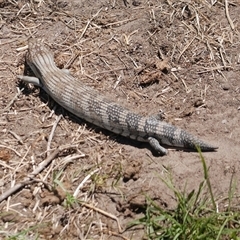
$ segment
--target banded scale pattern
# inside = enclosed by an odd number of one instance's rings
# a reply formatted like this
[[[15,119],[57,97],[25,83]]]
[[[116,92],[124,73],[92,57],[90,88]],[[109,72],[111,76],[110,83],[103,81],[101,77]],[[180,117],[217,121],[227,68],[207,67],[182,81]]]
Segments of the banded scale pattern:
[[[111,101],[94,89],[84,85],[80,80],[73,77],[65,71],[56,67],[54,60],[53,55],[49,49],[40,40],[30,39],[28,45],[28,52],[26,57],[27,63],[31,68],[36,76],[37,77],[19,76],[19,78],[29,83],[32,83],[43,88],[55,101],[67,110],[79,117],[91,123],[120,135],[134,139],[138,141],[147,142],[160,154],[163,155],[167,154],[167,151],[161,144],[178,147],[196,149],[196,146],[200,147],[202,151],[213,151],[218,148],[211,145],[186,132],[186,131],[171,125],[155,117],[144,117],[129,110]]]

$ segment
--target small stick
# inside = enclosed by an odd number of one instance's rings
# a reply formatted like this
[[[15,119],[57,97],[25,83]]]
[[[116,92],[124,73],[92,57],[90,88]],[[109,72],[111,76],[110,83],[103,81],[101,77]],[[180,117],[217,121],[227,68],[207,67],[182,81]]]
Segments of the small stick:
[[[229,14],[228,5],[228,0],[225,0],[225,9],[227,18],[230,25],[233,31],[235,28],[235,27],[232,20],[231,19]]]
[[[78,195],[79,191],[83,186],[86,181],[94,174],[100,170],[99,168],[97,169],[96,169],[88,174],[79,185],[75,191],[73,195],[75,197]]]
[[[103,229],[103,231],[102,232],[109,235],[119,237],[117,238],[122,238],[124,240],[130,240],[130,239],[126,237],[119,234],[120,233],[112,232],[113,231]]]
[[[12,131],[9,131],[9,132],[12,136],[18,140],[19,144],[23,145],[23,141],[21,137],[19,135]]]
[[[189,47],[196,38],[196,36],[194,36],[190,42],[186,45],[180,54],[177,60],[178,63],[183,54]]]
[[[119,220],[116,216],[103,210],[93,206],[93,205],[82,202],[81,203],[82,205],[88,208],[93,209],[93,210],[98,212],[105,216],[106,216],[116,221],[118,226],[119,233],[123,233],[124,231],[121,227]]]
[[[17,172],[19,172],[19,168],[22,164],[29,152],[31,148],[31,146],[29,147],[28,148],[26,152],[19,162],[17,166],[15,167],[14,174]]]
[[[14,152],[17,156],[22,157],[21,154],[14,149],[8,146],[2,145],[0,143],[0,148],[5,148],[10,150]]]
[[[81,40],[87,30],[90,24],[93,20],[96,16],[97,17],[100,12],[101,12],[102,8],[100,8],[97,13],[93,15],[91,19],[89,20],[88,21],[80,37],[79,36],[79,40],[80,38]]]
[[[62,116],[62,114],[61,114],[57,117],[56,121],[55,121],[50,134],[49,137],[47,145],[47,157],[49,154],[51,142],[53,138],[54,133],[59,122]]]
[[[16,39],[12,39],[8,41],[4,42],[0,42],[0,46],[4,45],[17,41],[19,41],[19,38],[14,38]]]
[[[219,49],[220,55],[224,66],[225,68],[227,64],[226,63],[224,59],[223,52],[222,48],[220,47]]]
[[[4,111],[8,110],[18,97],[22,92],[24,89],[23,87],[21,90],[18,88],[17,89],[18,92],[17,93],[5,108],[2,110],[0,112],[4,112]]]

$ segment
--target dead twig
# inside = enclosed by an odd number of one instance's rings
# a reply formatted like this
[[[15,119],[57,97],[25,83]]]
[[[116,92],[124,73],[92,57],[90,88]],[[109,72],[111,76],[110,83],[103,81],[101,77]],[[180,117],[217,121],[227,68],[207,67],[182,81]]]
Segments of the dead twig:
[[[232,20],[231,19],[229,14],[228,5],[228,0],[225,0],[225,8],[226,16],[230,25],[232,30],[236,29],[235,28],[235,27]]]
[[[177,60],[178,63],[180,59],[185,51],[186,51],[196,38],[196,36],[194,36],[190,42],[186,45],[180,54]]]
[[[23,89],[19,89],[17,86],[17,93],[9,103],[4,109],[0,111],[0,113],[8,110],[11,106],[16,100],[20,95],[24,89],[22,88]]]
[[[103,230],[103,233],[107,234],[111,236],[116,236],[114,237],[122,238],[124,240],[130,240],[130,239],[126,237],[121,235],[121,234],[114,232],[113,232],[109,230]]]
[[[79,191],[83,186],[86,181],[94,174],[98,172],[101,168],[98,168],[88,174],[79,185],[75,191],[73,195],[75,197],[78,195]]]
[[[0,144],[0,148],[5,148],[10,150],[14,152],[17,156],[22,157],[20,153],[11,147],[4,145]]]
[[[93,19],[97,17],[100,12],[101,12],[102,8],[100,8],[97,13],[93,15],[91,19],[89,20],[88,21],[80,37],[79,36],[79,40],[82,39],[82,38],[87,30],[90,24],[93,20]]]
[[[47,155],[49,155],[50,148],[51,142],[53,138],[54,133],[59,122],[61,120],[62,114],[61,114],[57,117],[56,121],[55,121],[50,134],[48,139],[47,148]]]
[[[16,133],[12,131],[9,131],[10,134],[16,139],[17,139],[19,144],[23,145],[23,141],[21,137]]]
[[[90,204],[89,204],[82,202],[81,203],[82,205],[95,211],[101,213],[101,214],[110,218],[116,221],[118,226],[119,233],[123,233],[124,231],[121,227],[119,220],[116,216],[103,210],[96,207]]]

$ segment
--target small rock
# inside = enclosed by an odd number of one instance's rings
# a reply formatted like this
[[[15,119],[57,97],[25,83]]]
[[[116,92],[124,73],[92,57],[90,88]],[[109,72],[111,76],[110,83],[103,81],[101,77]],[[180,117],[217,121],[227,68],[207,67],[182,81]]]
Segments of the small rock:
[[[194,107],[199,107],[203,105],[204,105],[204,101],[201,99],[197,99],[194,103]]]
[[[132,5],[135,6],[139,6],[141,3],[141,1],[139,1],[133,0]]]
[[[227,83],[225,83],[222,85],[222,89],[226,91],[230,89],[230,85]]]
[[[14,222],[18,221],[18,217],[16,212],[8,211],[10,212],[2,212],[1,215],[1,219],[4,223],[7,222]]]

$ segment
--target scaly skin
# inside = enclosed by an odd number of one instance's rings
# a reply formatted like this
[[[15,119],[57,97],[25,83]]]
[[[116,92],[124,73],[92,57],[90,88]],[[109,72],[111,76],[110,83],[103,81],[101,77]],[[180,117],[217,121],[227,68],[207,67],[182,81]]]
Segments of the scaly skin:
[[[218,148],[209,144],[208,144],[183,130],[154,117],[144,117],[129,110],[119,105],[108,99],[97,91],[83,84],[80,80],[73,77],[57,67],[55,64],[52,53],[40,40],[30,39],[28,45],[28,53],[26,59],[29,66],[30,66],[37,78],[24,76],[19,76],[19,78],[29,83],[32,83],[43,88],[57,103],[75,115],[85,120],[98,126],[120,135],[143,142],[148,142],[159,154],[163,155],[167,154],[167,150],[163,147],[160,144],[191,149],[196,149],[196,145],[203,151],[213,151]]]

